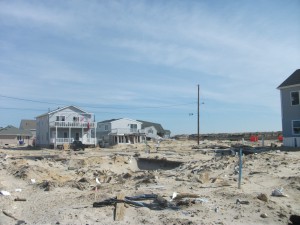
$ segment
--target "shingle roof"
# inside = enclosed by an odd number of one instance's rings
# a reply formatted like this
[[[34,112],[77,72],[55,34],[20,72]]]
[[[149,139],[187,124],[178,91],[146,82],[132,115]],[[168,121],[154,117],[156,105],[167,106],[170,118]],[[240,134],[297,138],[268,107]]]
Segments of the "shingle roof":
[[[99,123],[107,123],[112,122],[120,119],[109,119],[111,120],[106,120],[98,122]]]
[[[25,136],[32,136],[31,132],[26,130],[22,130],[10,125],[6,127],[1,129],[0,131],[0,135],[8,135]]]
[[[49,115],[54,113],[65,109],[71,107],[73,107],[83,112],[83,113],[87,113],[87,112],[83,110],[76,106],[70,105],[71,106],[67,106],[60,108],[60,107],[56,109],[51,111],[38,116],[36,118],[44,116],[49,114]]]
[[[19,129],[24,130],[36,130],[36,120],[26,120],[25,119],[21,120],[21,121]]]
[[[290,86],[295,85],[300,85],[300,69],[297,69],[294,73],[289,76],[282,84],[278,86],[278,89],[282,89],[281,88]]]
[[[142,126],[141,124],[142,129],[146,128],[147,127],[154,126],[158,133],[164,134],[163,133],[165,132],[161,124],[150,122],[146,121],[138,120],[136,121],[142,122]]]

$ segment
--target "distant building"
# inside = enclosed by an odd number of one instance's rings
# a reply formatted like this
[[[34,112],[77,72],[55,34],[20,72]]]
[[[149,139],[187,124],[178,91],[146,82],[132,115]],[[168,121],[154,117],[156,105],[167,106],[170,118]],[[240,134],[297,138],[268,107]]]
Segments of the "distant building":
[[[0,145],[16,145],[31,144],[29,141],[32,136],[31,132],[26,130],[22,130],[10,125],[8,126],[0,129]]]
[[[277,87],[280,91],[281,101],[282,123],[283,145],[291,147],[300,147],[300,68],[292,74],[280,85]]]
[[[140,143],[144,142],[145,138],[145,134],[144,133],[141,129],[141,122],[132,119],[126,118],[121,118],[117,119],[114,119],[102,121],[97,123],[97,138],[100,145],[101,146],[120,144],[131,144]]]
[[[160,137],[161,138],[170,138],[171,132],[170,130],[165,130],[162,126],[162,125],[158,123],[148,122],[150,121],[137,120],[142,123],[142,129],[145,130],[145,133],[147,137],[152,138],[156,138],[156,139]]]
[[[83,110],[75,106],[67,106],[46,113],[36,117],[37,128],[36,133],[36,146],[52,147],[56,148],[65,144],[71,143],[75,140],[80,140],[83,144],[95,146],[97,142],[96,141],[96,124],[94,120],[94,115]]]
[[[32,135],[32,138],[35,138],[36,136],[36,120],[28,120],[25,119],[21,120],[20,124],[19,129],[22,130],[30,131]]]

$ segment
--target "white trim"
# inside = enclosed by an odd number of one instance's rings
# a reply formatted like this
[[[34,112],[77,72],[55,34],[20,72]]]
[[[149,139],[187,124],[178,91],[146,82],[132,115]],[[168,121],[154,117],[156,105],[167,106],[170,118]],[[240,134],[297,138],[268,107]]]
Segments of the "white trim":
[[[300,84],[295,84],[293,85],[285,86],[278,88],[280,87],[276,88],[280,90],[284,89],[296,87],[300,86]]]

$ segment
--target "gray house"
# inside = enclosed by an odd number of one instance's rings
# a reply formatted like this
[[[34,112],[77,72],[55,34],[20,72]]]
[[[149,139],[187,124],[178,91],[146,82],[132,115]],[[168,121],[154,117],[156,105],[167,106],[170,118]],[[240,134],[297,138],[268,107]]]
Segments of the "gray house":
[[[34,120],[22,119],[20,123],[19,129],[22,130],[30,131],[32,135],[32,138],[35,139],[36,135],[36,120]]]
[[[9,125],[9,126],[0,129],[0,145],[16,145],[31,144],[30,141],[29,141],[32,136],[31,132],[27,130],[25,130],[19,129],[13,126]]]
[[[291,75],[280,85],[277,87],[280,91],[281,100],[282,122],[283,144],[284,146],[295,147],[300,147],[300,68]]]
[[[153,139],[162,138],[170,138],[171,131],[169,130],[165,130],[162,126],[162,125],[158,123],[148,122],[150,121],[137,120],[142,123],[142,129],[145,130],[146,136],[149,138],[155,138]]]
[[[52,147],[56,148],[65,144],[71,143],[75,140],[79,140],[83,142],[83,144],[87,145],[96,146],[96,125],[94,115],[74,106],[66,106],[68,107],[59,108],[55,110],[49,112],[36,117],[37,130],[36,131],[36,146]]]

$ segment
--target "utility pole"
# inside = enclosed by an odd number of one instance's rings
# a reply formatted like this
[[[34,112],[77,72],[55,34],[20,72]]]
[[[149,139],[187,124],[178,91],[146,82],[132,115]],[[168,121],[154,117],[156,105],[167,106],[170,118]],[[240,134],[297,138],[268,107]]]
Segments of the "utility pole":
[[[200,87],[198,83],[198,125],[197,129],[198,133],[197,131],[198,135],[197,137],[198,141],[198,146],[200,143],[200,93],[199,95],[200,91]]]

